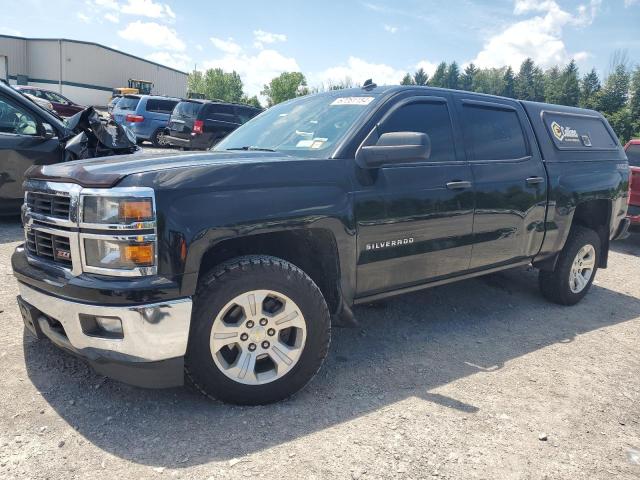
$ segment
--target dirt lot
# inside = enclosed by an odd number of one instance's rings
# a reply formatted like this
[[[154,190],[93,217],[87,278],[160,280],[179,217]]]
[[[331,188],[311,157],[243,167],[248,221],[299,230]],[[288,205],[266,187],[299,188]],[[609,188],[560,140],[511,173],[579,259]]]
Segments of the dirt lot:
[[[15,301],[17,289],[8,258],[23,234],[18,221],[0,221],[0,369],[3,373],[0,392],[0,478],[50,479],[177,478],[217,479],[240,478],[321,479],[378,478],[516,478],[583,479],[640,478],[640,252],[640,236],[616,244],[610,258],[610,268],[599,272],[593,289],[581,305],[565,308],[547,303],[538,295],[535,272],[518,270],[408,295],[377,306],[356,309],[362,328],[335,329],[328,362],[308,388],[289,401],[267,407],[239,408],[212,402],[187,389],[149,391],[126,386],[93,374],[84,364],[47,343],[25,336]]]

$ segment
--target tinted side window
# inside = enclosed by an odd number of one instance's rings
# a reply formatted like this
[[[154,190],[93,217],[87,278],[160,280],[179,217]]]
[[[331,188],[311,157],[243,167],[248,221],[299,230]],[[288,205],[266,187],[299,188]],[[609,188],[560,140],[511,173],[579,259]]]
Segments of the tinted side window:
[[[632,144],[627,148],[626,153],[630,166],[640,167],[640,144]]]
[[[32,115],[24,110],[20,107],[11,103],[3,97],[0,97],[0,133],[23,135],[37,135],[37,121]]]
[[[378,133],[401,132],[405,131],[426,133],[430,138],[432,147],[430,161],[456,161],[452,128],[448,108],[446,103],[421,102],[408,104],[401,107],[385,120]]]
[[[169,114],[171,113],[178,102],[176,101],[161,99],[149,99],[147,102],[146,110],[150,112]]]
[[[582,115],[566,114],[554,112],[544,112],[543,117],[548,132],[552,140],[558,149],[563,150],[615,149],[617,148],[617,141],[612,137],[601,118],[597,117]]]
[[[208,113],[211,119],[218,121],[229,123],[238,124],[239,121],[235,114],[234,106],[227,104],[211,104],[208,109]]]
[[[245,123],[259,113],[259,110],[251,108],[239,107],[237,107],[237,114],[241,123]]]
[[[463,105],[463,131],[467,150],[471,160],[504,160],[521,158],[529,155],[521,125],[515,110],[506,110],[476,105]]]
[[[210,106],[210,111],[213,115],[214,114],[234,115],[234,110],[232,105],[222,104],[214,104]]]

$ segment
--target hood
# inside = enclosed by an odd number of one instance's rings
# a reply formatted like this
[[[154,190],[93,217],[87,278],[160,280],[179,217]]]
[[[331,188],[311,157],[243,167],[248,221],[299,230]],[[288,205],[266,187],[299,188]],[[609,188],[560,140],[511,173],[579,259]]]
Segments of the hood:
[[[91,188],[106,188],[114,186],[126,176],[141,173],[170,169],[200,167],[208,165],[243,163],[256,163],[278,161],[292,158],[279,153],[263,152],[223,152],[207,151],[207,152],[187,154],[178,152],[160,155],[151,153],[113,156],[48,165],[40,165],[32,167],[25,173],[25,178],[30,179],[72,183]]]

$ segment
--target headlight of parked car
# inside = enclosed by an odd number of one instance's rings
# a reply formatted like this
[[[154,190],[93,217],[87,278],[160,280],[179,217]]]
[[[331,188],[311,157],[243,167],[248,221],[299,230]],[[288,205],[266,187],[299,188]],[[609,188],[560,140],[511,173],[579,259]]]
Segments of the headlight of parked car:
[[[152,222],[154,219],[153,204],[153,198],[125,197],[110,197],[84,196],[82,216],[83,223],[94,224],[128,225],[130,224]]]
[[[155,275],[157,254],[155,200],[153,189],[144,187],[122,187],[107,189],[84,189],[81,194],[80,207],[80,244],[82,256],[82,268],[85,272],[108,275],[123,276]]]

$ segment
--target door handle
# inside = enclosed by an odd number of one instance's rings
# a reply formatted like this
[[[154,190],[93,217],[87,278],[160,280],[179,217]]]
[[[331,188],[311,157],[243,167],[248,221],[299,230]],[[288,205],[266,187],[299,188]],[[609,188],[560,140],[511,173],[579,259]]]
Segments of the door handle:
[[[466,189],[471,187],[472,183],[469,181],[450,181],[452,182],[447,182],[446,185],[447,189],[453,190]]]
[[[529,177],[525,180],[528,186],[529,185],[534,185],[539,184],[544,182],[544,178],[543,177],[535,176],[533,177]]]

